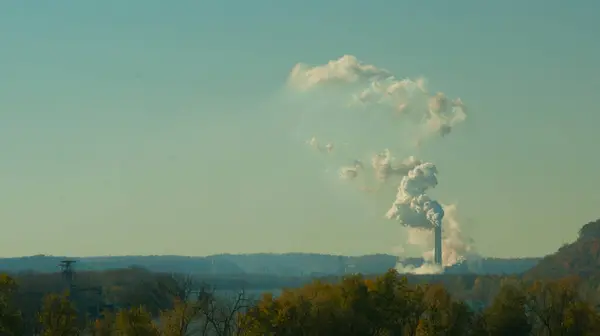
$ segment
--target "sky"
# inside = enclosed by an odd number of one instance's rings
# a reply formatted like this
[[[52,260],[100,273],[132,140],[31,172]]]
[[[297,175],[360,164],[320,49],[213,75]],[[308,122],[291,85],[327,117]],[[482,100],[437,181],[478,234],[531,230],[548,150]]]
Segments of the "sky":
[[[283,140],[290,131],[278,122],[287,111],[274,103],[293,65],[299,62],[318,65],[348,54],[402,76],[426,76],[431,87],[462,98],[470,112],[467,122],[443,141],[432,143],[417,154],[435,162],[441,174],[435,197],[445,203],[458,203],[465,226],[482,255],[502,257],[542,256],[573,240],[582,225],[599,217],[600,155],[595,154],[600,141],[597,91],[600,86],[600,45],[594,33],[600,31],[597,0],[474,1],[269,1],[265,0],[175,1],[142,0],[89,2],[66,0],[49,2],[7,1],[0,4],[0,251],[1,257],[41,254],[80,256],[98,255],[151,254],[207,255],[216,253],[283,252],[293,251],[350,254],[388,252],[402,240],[402,232],[395,223],[373,221],[368,211],[360,216],[360,199],[344,195],[304,166],[301,151]]]

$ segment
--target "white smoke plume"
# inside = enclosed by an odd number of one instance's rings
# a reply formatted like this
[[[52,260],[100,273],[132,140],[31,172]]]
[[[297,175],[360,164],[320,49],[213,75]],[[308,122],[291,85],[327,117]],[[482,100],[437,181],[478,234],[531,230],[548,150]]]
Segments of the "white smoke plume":
[[[317,137],[312,137],[307,143],[312,147],[321,152],[325,152],[330,153],[333,151],[334,145],[331,143],[327,143],[327,144],[323,146],[316,138]]]
[[[386,215],[387,218],[399,220],[402,225],[413,227],[432,228],[441,225],[442,218],[444,217],[444,211],[441,205],[436,201],[430,199],[426,192],[429,189],[434,187],[438,184],[437,177],[437,167],[431,163],[424,163],[411,169],[407,175],[402,178],[395,201]]]
[[[442,223],[443,229],[444,227],[442,245],[445,252],[443,256],[443,262],[444,266],[449,266],[467,261],[477,261],[479,258],[474,246],[474,240],[462,231],[459,223],[457,206],[453,204],[451,205],[443,205],[445,213],[444,219]]]
[[[422,163],[413,156],[411,156],[400,162],[396,162],[392,156],[390,150],[386,149],[385,151],[376,154],[371,158],[372,167],[374,170],[375,178],[379,181],[386,182],[392,177],[404,177],[414,168]]]
[[[383,107],[394,115],[399,116],[413,114],[422,124],[427,132],[433,132],[445,137],[458,124],[466,120],[466,110],[461,98],[450,100],[442,91],[431,95],[425,86],[425,81],[421,78],[415,80],[407,79],[399,79],[388,71],[371,65],[359,62],[355,56],[345,55],[324,65],[312,67],[302,63],[297,64],[293,69],[288,80],[288,86],[294,89],[302,91],[309,91],[319,87],[325,87],[330,86],[350,89],[351,97],[348,103],[351,106],[362,106],[368,109],[374,106]]]
[[[349,165],[343,165],[339,170],[340,177],[345,180],[354,180],[363,176],[363,185],[359,188],[362,190],[378,190],[387,185],[391,186],[396,184],[412,170],[423,163],[412,155],[401,162],[392,157],[390,150],[387,149],[379,153],[371,155],[371,165],[366,167],[361,160],[356,159]],[[372,185],[366,185],[369,177]],[[315,138],[308,142],[314,144]],[[364,176],[368,173],[370,176]],[[322,151],[322,149],[316,148]]]
[[[443,137],[449,134],[457,125],[466,120],[466,109],[461,99],[451,99],[441,92],[430,94],[423,79],[401,79],[384,69],[358,61],[355,56],[347,55],[319,66],[311,66],[301,63],[293,68],[288,79],[288,87],[305,99],[308,105],[300,123],[306,132],[318,132],[318,137],[334,140],[323,145],[313,133],[308,143],[319,152],[326,154],[327,160],[337,166],[338,178],[358,185],[358,190],[365,191],[379,199],[393,200],[385,218],[398,220],[407,230],[409,244],[419,246],[426,250],[423,256],[425,263],[422,267],[407,269],[400,264],[398,269],[415,273],[437,273],[443,270],[432,264],[433,228],[443,226],[443,267],[450,266],[460,262],[474,254],[471,241],[461,232],[456,216],[456,206],[443,206],[428,196],[426,191],[437,186],[437,167],[432,163],[422,161],[410,156],[405,160],[396,160],[389,149],[379,152],[380,148],[392,148],[395,153],[414,149],[410,144],[421,144],[426,137],[433,134]]]
[[[462,231],[460,226],[458,217],[457,206],[453,205],[441,205],[445,213],[442,222],[443,231],[442,236],[442,250],[443,248],[442,263],[442,267],[448,267],[466,262],[471,270],[478,267],[477,262],[481,259],[475,249],[473,240]],[[419,246],[425,251],[422,255],[424,262],[421,266],[417,267],[403,264],[401,260],[397,264],[397,270],[404,273],[427,274],[441,273],[443,269],[433,263],[434,252],[433,245],[433,231],[422,227],[407,227],[407,233],[408,237],[406,243]],[[398,246],[396,253],[401,256],[403,249]]]

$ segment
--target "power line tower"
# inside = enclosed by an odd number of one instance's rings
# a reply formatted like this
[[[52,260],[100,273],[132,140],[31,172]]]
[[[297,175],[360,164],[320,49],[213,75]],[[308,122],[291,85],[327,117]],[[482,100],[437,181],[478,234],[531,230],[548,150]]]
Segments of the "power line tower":
[[[75,300],[80,294],[89,293],[95,293],[99,300],[93,307],[93,311],[89,311],[95,315],[92,317],[96,318],[100,315],[101,309],[104,306],[103,293],[102,287],[97,286],[89,287],[77,287],[74,282],[75,278],[75,274],[74,265],[76,262],[76,260],[65,259],[60,262],[59,265],[61,272],[63,278],[65,282],[68,289],[71,300]]]
[[[75,260],[65,259],[60,262],[59,266],[61,269],[62,276],[66,283],[68,289],[71,293],[72,295],[73,284],[75,273],[73,268],[73,264],[77,263],[76,262]]]

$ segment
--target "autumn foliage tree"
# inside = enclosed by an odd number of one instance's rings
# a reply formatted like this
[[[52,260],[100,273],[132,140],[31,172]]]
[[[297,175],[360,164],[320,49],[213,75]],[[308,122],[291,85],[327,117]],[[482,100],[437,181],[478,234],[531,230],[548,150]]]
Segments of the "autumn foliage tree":
[[[153,321],[152,315],[143,307],[134,307],[129,309],[122,309],[117,313],[114,326],[114,333],[118,336],[156,336],[160,335],[159,330],[155,323]]]
[[[70,301],[68,292],[61,295],[55,294],[50,294],[44,297],[41,310],[39,313],[39,321],[41,329],[41,334],[45,336],[54,336],[56,335],[71,336],[81,335],[81,329],[78,322],[78,313],[72,302]]]
[[[366,280],[360,276],[348,277],[338,284],[316,282],[300,289],[284,291],[278,299],[266,294],[260,302],[245,315],[245,334],[250,335],[361,335],[469,335],[472,312],[464,303],[453,300],[442,286],[411,286],[393,270],[374,280]]]
[[[22,328],[22,319],[20,311],[15,307],[14,300],[14,296],[18,288],[17,283],[9,276],[0,274],[0,335],[19,335]]]
[[[501,336],[505,335],[520,336],[531,335],[532,327],[529,317],[527,294],[517,285],[510,284],[503,286],[491,305],[487,308],[484,314],[485,329],[490,336]]]
[[[475,336],[534,335],[546,336],[559,335],[600,335],[598,324],[600,317],[591,304],[578,294],[578,282],[571,279],[551,282],[538,282],[528,286],[517,279],[505,279],[491,304],[482,312],[475,311],[465,302],[456,300],[440,285],[411,285],[394,271],[391,271],[373,280],[364,279],[360,276],[349,277],[337,284],[317,282],[295,290],[286,290],[277,298],[267,295],[244,315],[244,335],[405,335],[418,336],[471,335]]]
[[[538,335],[600,335],[600,319],[592,304],[582,297],[579,290],[581,283],[581,279],[574,277],[568,277],[556,281],[548,282],[537,281],[528,289],[528,302],[532,319],[532,323]]]
[[[419,326],[418,330],[420,335],[460,336],[465,335],[470,333],[474,315],[470,308],[463,302],[454,300],[451,296],[442,286],[435,285],[429,287],[426,292],[424,297],[425,313],[419,317]]]
[[[102,316],[95,320],[91,322],[89,328],[92,331],[90,332],[92,336],[113,336],[115,327],[115,314],[111,312],[104,312]]]
[[[485,314],[486,329],[490,335],[535,335],[546,336],[559,335],[563,336],[574,335],[600,335],[600,316],[591,303],[581,293],[580,289],[581,281],[576,278],[565,278],[554,281],[536,281],[529,285],[523,283],[513,282],[504,285]]]
[[[590,299],[592,287],[585,285],[581,278],[572,277],[548,281],[531,281],[517,277],[484,277],[470,282],[474,299],[483,299],[491,293],[496,294],[483,308],[476,302],[458,300],[444,285],[448,282],[435,282],[435,278],[426,278],[427,282],[413,283],[393,270],[375,278],[366,278],[360,275],[349,276],[339,281],[315,281],[302,287],[284,290],[279,296],[265,293],[260,300],[252,303],[242,290],[225,300],[207,286],[194,296],[191,289],[199,287],[187,278],[171,278],[167,283],[145,286],[152,309],[137,304],[104,312],[100,318],[86,325],[81,323],[83,319],[71,301],[68,293],[46,295],[42,301],[37,323],[41,335],[158,336],[212,335],[221,336],[307,335],[390,336],[501,336],[505,335],[550,336],[585,336],[600,335],[600,315]],[[0,279],[0,335],[23,335],[18,307],[11,299],[18,290],[17,282],[5,276]],[[462,294],[470,286],[466,283],[462,285]],[[138,287],[136,295],[143,294]]]

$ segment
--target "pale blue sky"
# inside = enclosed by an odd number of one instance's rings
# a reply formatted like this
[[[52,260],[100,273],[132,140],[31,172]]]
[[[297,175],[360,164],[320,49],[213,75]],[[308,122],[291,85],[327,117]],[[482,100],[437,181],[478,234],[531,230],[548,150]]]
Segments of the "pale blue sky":
[[[204,255],[213,253],[307,251],[355,254],[388,251],[402,240],[393,224],[369,224],[367,215],[348,221],[344,212],[356,199],[314,197],[328,192],[311,174],[295,168],[294,153],[279,154],[274,143],[283,132],[271,129],[264,106],[282,85],[295,62],[321,64],[347,53],[403,76],[427,76],[432,87],[463,98],[474,113],[465,126],[419,153],[439,165],[440,185],[436,195],[444,202],[457,202],[481,253],[490,256],[534,256],[548,253],[574,238],[579,226],[600,216],[598,107],[600,44],[597,40],[599,3],[591,0],[466,1],[273,1],[109,0],[92,2],[66,1],[3,1],[0,7],[0,256],[47,254],[89,255],[124,254],[171,254]],[[289,169],[275,173],[272,167],[280,162]],[[271,202],[279,209],[269,211]]]

